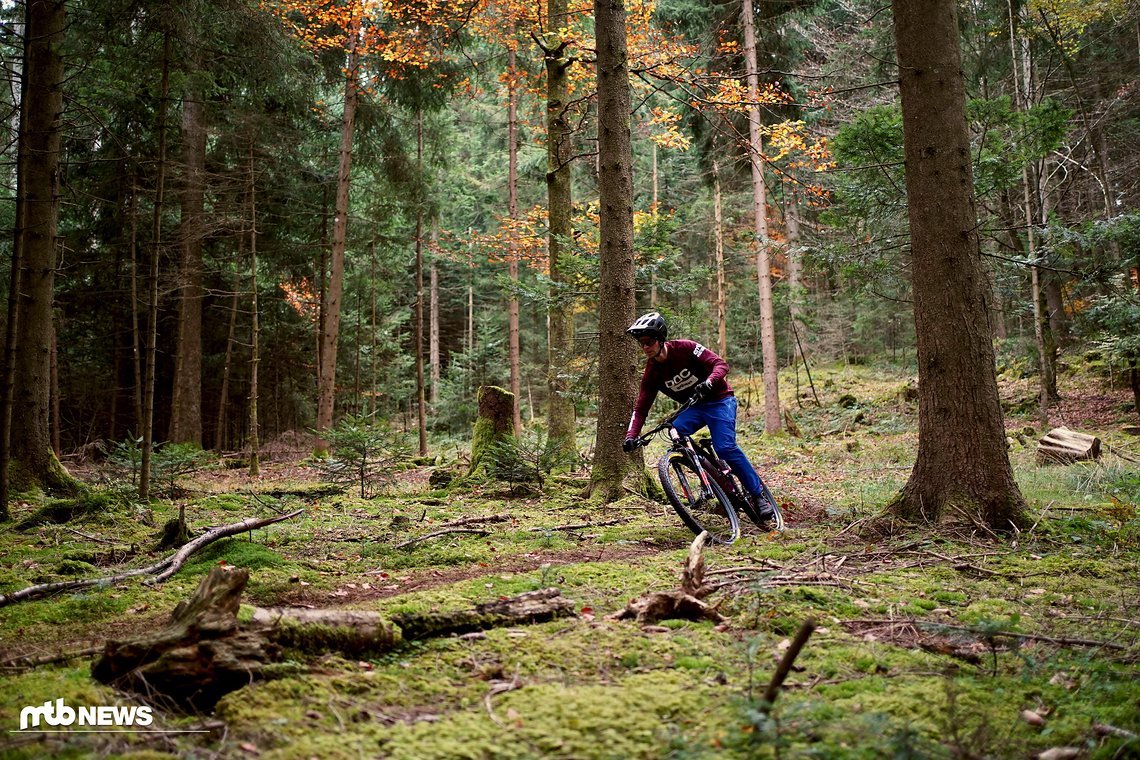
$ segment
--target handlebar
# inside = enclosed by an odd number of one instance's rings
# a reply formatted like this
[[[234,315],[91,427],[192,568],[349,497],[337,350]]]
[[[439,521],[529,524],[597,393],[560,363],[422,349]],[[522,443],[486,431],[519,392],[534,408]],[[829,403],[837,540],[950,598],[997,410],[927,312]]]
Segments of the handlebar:
[[[645,447],[656,434],[670,426],[680,414],[699,403],[695,398],[690,397],[690,399],[683,403],[669,415],[665,418],[654,428],[644,433],[636,439],[638,447]]]

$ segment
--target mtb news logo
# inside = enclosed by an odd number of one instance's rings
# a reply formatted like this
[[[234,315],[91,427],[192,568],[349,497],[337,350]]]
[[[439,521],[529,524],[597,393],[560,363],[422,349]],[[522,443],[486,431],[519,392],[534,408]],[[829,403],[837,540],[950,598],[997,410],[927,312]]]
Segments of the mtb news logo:
[[[146,727],[152,725],[154,719],[151,706],[70,706],[61,698],[54,701],[48,701],[39,706],[27,706],[22,709],[20,716],[20,730],[32,730],[39,729],[42,723],[53,728],[88,727],[110,727],[119,728]]]

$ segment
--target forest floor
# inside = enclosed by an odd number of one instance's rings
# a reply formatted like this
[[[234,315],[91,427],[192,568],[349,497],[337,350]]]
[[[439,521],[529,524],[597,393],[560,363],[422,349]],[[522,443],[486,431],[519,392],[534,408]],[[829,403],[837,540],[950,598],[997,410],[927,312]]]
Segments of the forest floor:
[[[183,505],[194,531],[303,507],[301,517],[210,545],[158,587],[129,582],[0,607],[0,757],[531,758],[823,758],[1140,757],[1140,440],[1122,431],[1138,421],[1126,393],[1087,376],[1065,375],[1052,422],[1097,435],[1109,446],[1099,461],[1062,467],[1035,464],[1030,380],[1002,379],[1014,471],[1031,510],[1032,527],[1013,537],[959,531],[945,535],[911,528],[875,538],[859,531],[866,518],[879,513],[908,477],[917,441],[913,381],[903,370],[837,366],[814,368],[818,408],[805,384],[785,399],[801,435],[761,436],[756,394],[742,377],[742,443],[784,507],[790,527],[782,535],[749,531],[733,546],[706,549],[707,578],[720,586],[708,599],[728,623],[664,620],[648,625],[606,619],[636,596],[676,589],[692,537],[668,507],[633,495],[606,506],[579,497],[585,473],[551,479],[543,493],[515,497],[500,483],[431,491],[426,467],[401,472],[394,488],[375,498],[330,493],[301,461],[269,460],[258,480],[222,466],[184,477],[178,493],[141,506],[115,498],[105,508],[70,521],[0,531],[0,594],[45,581],[107,574],[153,563],[170,552],[154,548],[159,527]],[[575,603],[572,617],[408,643],[393,652],[369,658],[311,657],[224,697],[213,714],[188,716],[159,708],[150,733],[19,733],[21,708],[63,698],[68,705],[138,705],[139,697],[114,691],[90,678],[91,649],[160,625],[219,562],[250,570],[244,602],[261,606],[339,607],[395,614],[454,609],[551,586]],[[760,701],[764,688],[800,625],[810,616],[818,624],[770,711]],[[460,519],[500,515],[485,534],[449,534],[397,548]],[[22,658],[85,652],[57,662],[29,667]],[[15,505],[17,523],[41,505],[31,500]]]

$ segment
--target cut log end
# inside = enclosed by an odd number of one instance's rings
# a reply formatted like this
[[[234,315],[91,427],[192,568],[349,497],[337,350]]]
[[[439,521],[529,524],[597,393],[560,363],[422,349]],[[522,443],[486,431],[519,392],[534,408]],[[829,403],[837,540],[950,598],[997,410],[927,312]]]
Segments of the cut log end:
[[[1037,464],[1071,464],[1078,461],[1086,461],[1098,459],[1101,452],[1101,442],[1099,438],[1063,427],[1059,427],[1050,431],[1039,440],[1037,450]]]

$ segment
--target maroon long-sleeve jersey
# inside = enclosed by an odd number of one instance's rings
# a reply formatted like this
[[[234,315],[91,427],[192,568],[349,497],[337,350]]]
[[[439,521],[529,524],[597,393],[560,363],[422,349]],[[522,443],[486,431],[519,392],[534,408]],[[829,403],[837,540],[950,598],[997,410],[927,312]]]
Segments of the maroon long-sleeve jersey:
[[[727,362],[709,349],[692,340],[672,340],[665,343],[666,357],[664,361],[649,359],[646,364],[639,391],[626,437],[639,435],[654,400],[659,392],[680,403],[687,401],[696,385],[706,380],[712,380],[712,391],[707,400],[719,400],[734,394],[726,379],[730,368]]]

